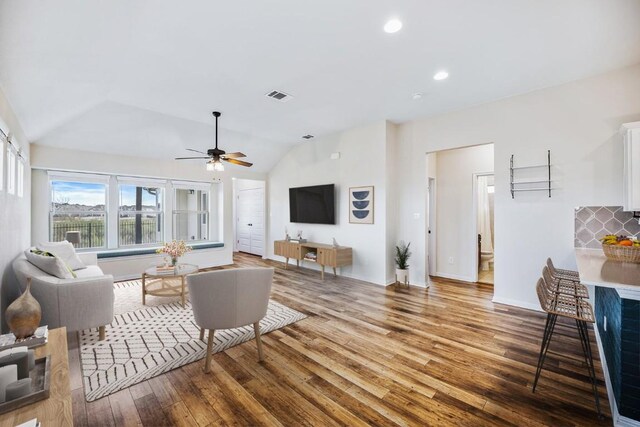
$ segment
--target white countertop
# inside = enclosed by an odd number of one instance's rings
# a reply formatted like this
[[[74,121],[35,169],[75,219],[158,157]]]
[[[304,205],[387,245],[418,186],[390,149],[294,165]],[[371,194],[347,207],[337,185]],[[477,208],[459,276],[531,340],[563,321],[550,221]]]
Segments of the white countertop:
[[[576,259],[581,282],[586,285],[615,288],[622,298],[633,299],[640,299],[640,264],[618,262],[609,260],[605,256],[601,249],[587,249],[575,248]]]

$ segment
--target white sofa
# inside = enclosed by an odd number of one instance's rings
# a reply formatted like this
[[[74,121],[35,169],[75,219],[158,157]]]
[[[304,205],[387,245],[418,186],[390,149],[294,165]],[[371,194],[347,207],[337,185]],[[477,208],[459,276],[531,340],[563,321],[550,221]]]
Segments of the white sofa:
[[[13,268],[21,287],[21,293],[26,289],[27,278],[31,277],[31,293],[39,303],[42,309],[42,316],[41,325],[48,325],[49,329],[65,326],[69,332],[99,327],[100,339],[104,339],[105,333],[105,325],[109,325],[113,319],[114,292],[112,275],[105,275],[97,264],[97,255],[93,253],[78,253],[79,258],[88,267],[74,271],[77,277],[70,279],[60,279],[43,271],[28,261],[23,254],[13,262]]]

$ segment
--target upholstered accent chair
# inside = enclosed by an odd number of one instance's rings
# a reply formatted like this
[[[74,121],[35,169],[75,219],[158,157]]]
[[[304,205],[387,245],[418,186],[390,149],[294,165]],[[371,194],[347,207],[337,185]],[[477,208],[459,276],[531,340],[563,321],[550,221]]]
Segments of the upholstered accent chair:
[[[205,372],[209,373],[211,361],[215,330],[230,329],[253,324],[258,351],[259,361],[263,361],[263,353],[260,332],[259,322],[266,315],[274,272],[274,268],[242,268],[199,273],[187,276],[187,282],[196,324],[201,328],[200,339],[204,340],[204,330],[208,329],[207,352],[205,364]]]

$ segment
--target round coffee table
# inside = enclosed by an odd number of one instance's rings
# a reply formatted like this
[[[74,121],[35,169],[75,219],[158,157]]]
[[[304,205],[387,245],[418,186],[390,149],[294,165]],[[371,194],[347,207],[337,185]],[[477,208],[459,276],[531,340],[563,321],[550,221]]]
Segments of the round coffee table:
[[[142,304],[146,305],[146,295],[158,296],[165,297],[180,296],[183,309],[185,305],[185,298],[187,291],[185,288],[186,276],[198,272],[198,266],[191,264],[177,264],[174,268],[167,270],[159,269],[155,266],[148,268],[142,273]]]

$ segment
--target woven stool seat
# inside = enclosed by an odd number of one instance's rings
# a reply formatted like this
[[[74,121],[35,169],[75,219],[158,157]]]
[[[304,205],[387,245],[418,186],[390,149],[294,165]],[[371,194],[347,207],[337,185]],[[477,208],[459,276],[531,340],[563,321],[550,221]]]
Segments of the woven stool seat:
[[[580,298],[587,299],[589,298],[589,293],[587,287],[577,282],[560,279],[553,277],[549,268],[545,266],[542,273],[545,285],[550,285],[551,289],[560,294],[568,295]]]
[[[586,301],[582,298],[555,292],[549,292],[550,286],[546,284],[544,278],[539,278],[537,287],[538,296],[544,311],[548,313],[583,321],[590,323],[595,323],[595,318],[591,304]]]
[[[550,258],[548,258],[546,263],[553,277],[557,279],[570,280],[568,281],[580,282],[579,273],[576,271],[556,268]]]

